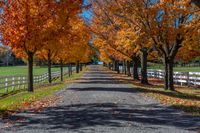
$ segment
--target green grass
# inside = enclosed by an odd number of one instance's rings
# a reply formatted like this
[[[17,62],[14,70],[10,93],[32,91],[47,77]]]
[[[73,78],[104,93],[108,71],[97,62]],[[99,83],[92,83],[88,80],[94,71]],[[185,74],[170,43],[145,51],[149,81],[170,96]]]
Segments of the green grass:
[[[0,67],[0,76],[13,76],[22,75],[26,75],[28,71],[28,67],[26,66],[10,66],[8,67]],[[40,67],[36,66],[38,67],[34,67],[33,72],[34,75],[39,75],[47,72],[48,71],[47,67]],[[58,71],[60,70],[59,67],[54,67],[52,68],[52,72],[54,71]]]
[[[200,72],[200,67],[174,67],[174,71],[181,72]],[[158,69],[156,70],[160,69],[158,70],[164,70],[164,67],[162,66],[151,66],[147,68],[150,69]]]
[[[1,116],[4,112],[9,111],[16,111],[16,110],[21,108],[24,103],[31,103],[31,102],[40,100],[46,97],[51,96],[57,91],[62,89],[70,83],[68,82],[70,82],[77,78],[81,77],[84,71],[78,74],[74,74],[70,77],[65,77],[65,82],[58,82],[57,84],[46,86],[47,87],[42,86],[35,89],[33,93],[28,93],[30,92],[24,91],[20,92],[14,95],[11,95],[5,98],[0,99],[0,108]]]
[[[42,98],[53,94],[54,92],[59,90],[63,88],[64,86],[64,84],[58,84],[58,85],[42,88],[35,90],[35,92],[33,93],[26,92],[22,92],[12,96],[10,96],[0,100],[0,110],[4,111],[7,110],[14,110],[20,107],[21,104],[25,102],[30,102],[41,99]]]

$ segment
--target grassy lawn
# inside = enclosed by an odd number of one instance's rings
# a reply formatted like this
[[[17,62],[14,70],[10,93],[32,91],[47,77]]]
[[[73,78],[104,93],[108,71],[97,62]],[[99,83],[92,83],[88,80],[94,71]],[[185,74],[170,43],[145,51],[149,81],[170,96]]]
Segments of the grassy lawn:
[[[174,71],[187,72],[200,72],[200,67],[176,67],[175,66]]]
[[[28,67],[26,66],[10,66],[8,67],[0,67],[0,76],[7,76],[22,75],[26,75],[28,71]],[[38,67],[34,67],[33,71],[34,75],[39,75],[47,72],[48,71],[47,67],[40,67],[36,66]],[[54,71],[58,71],[61,69],[58,67],[53,67],[52,69],[52,73]]]
[[[56,84],[45,86],[37,87],[39,88],[35,89],[33,93],[28,93],[30,92],[24,91],[20,92],[14,95],[11,95],[5,98],[1,99],[0,100],[0,108],[1,116],[6,114],[6,112],[12,112],[17,110],[23,108],[24,105],[27,104],[33,103],[35,101],[41,100],[47,97],[51,97],[57,91],[62,89],[66,86],[71,82],[76,79],[82,76],[82,75],[86,69],[85,70],[78,74],[75,74],[75,73],[70,77],[65,77],[65,81],[61,83],[62,82],[57,82]]]
[[[177,91],[168,91],[164,90],[164,86],[162,84],[158,84],[153,81],[149,80],[150,84],[151,85],[143,85],[138,81],[131,81],[132,85],[133,83],[133,88],[138,90],[138,91],[142,92],[142,95],[146,97],[150,97],[160,101],[160,103],[179,109],[194,115],[196,116],[200,116],[200,90],[199,88],[187,87],[183,87],[175,85],[175,90]]]
[[[152,97],[157,100],[161,102],[162,104],[169,105],[174,108],[179,109],[197,116],[200,116],[200,90],[198,89],[183,87],[176,87],[176,91],[175,92],[169,91],[162,90],[164,89],[162,88],[144,87],[140,87],[137,89],[145,93],[142,94],[148,97]]]
[[[113,76],[117,79],[123,82],[128,84],[132,84],[133,88],[134,89],[142,93],[140,94],[148,98],[152,98],[157,100],[158,101],[163,104],[177,109],[182,110],[195,116],[200,116],[200,90],[199,88],[187,87],[183,87],[175,85],[175,90],[177,91],[168,91],[164,90],[163,82],[159,80],[160,81],[158,81],[154,79],[153,78],[149,79],[149,85],[144,85],[139,82],[141,81],[135,81],[131,78],[133,77],[129,77],[126,75],[121,74],[117,74],[114,72]]]
[[[200,67],[174,67],[174,71],[181,72],[200,72]],[[157,69],[164,70],[164,67],[162,66],[151,66],[147,68],[150,69]]]

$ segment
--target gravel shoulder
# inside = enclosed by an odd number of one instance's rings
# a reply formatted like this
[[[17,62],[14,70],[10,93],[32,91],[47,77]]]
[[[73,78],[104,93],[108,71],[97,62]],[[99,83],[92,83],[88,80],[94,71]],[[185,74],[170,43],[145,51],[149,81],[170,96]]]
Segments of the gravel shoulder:
[[[83,77],[77,80],[69,86],[55,94],[61,97],[58,103],[54,106],[48,108],[41,112],[36,113],[29,111],[17,114],[11,117],[13,123],[4,128],[6,125],[5,121],[0,120],[0,133],[12,133],[14,132],[19,133],[55,133],[53,132],[62,133],[169,133],[181,133],[200,132],[200,117],[193,117],[182,112],[163,105],[152,99],[143,97],[136,89],[132,88],[132,85],[124,83],[115,79],[112,75],[113,73],[99,66],[90,66],[90,70],[85,73]]]

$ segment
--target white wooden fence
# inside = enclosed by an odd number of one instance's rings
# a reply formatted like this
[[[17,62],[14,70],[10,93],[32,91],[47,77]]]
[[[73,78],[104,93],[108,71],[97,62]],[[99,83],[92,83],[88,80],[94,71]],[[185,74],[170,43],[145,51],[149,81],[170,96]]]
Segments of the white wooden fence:
[[[27,76],[3,76],[1,77],[0,78],[0,96],[6,94],[13,92],[17,90],[20,90],[27,89],[28,83],[28,81]],[[37,85],[47,83],[48,79],[48,73],[45,73],[41,75],[34,75],[33,79],[34,81],[34,85]],[[55,71],[57,72],[52,72],[51,77],[52,75],[52,80],[54,80],[60,77],[61,73],[60,71]],[[68,69],[66,69],[63,71],[63,75],[69,74],[68,73]],[[73,66],[72,71],[75,71],[75,69]]]
[[[174,72],[174,76],[173,74],[174,79],[174,83],[176,84],[180,84],[181,86],[184,85],[190,86],[192,85],[196,86],[200,86],[200,72]],[[148,72],[148,77],[153,78],[165,79],[164,78],[164,74],[166,73],[162,70],[155,70],[149,69]]]
[[[174,79],[174,83],[177,84],[181,85],[181,86],[185,85],[190,86],[195,86],[199,87],[200,85],[200,72],[174,72],[174,76],[173,74]],[[162,70],[148,69],[148,70],[147,74],[149,78],[155,78],[162,79],[163,81],[165,72]],[[140,70],[141,69],[138,69],[139,75],[141,75]],[[120,66],[120,70],[122,73],[122,66]],[[133,70],[133,68],[131,68],[131,73]]]

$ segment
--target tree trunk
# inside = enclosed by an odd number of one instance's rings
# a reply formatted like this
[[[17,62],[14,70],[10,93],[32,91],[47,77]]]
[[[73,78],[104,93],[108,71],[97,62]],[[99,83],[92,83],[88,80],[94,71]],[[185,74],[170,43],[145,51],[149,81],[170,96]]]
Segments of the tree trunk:
[[[148,49],[145,48],[141,49],[141,83],[144,84],[148,84],[147,69],[147,57],[148,55],[147,50]]]
[[[173,59],[169,59],[167,67],[168,69],[168,90],[174,91],[174,87],[173,76]]]
[[[119,72],[118,71],[118,61],[116,59],[115,64],[115,71]]]
[[[63,82],[63,63],[64,62],[60,61],[60,68],[61,74],[60,72],[61,76],[60,74],[61,78],[61,82]]]
[[[115,61],[113,61],[112,66],[112,70],[115,71]]]
[[[109,61],[108,66],[108,68],[111,69],[111,66]]]
[[[135,80],[139,80],[138,69],[138,58],[137,57],[133,57],[132,62],[133,60],[133,79]]]
[[[48,50],[48,82],[51,83],[52,83],[51,70],[51,57],[50,50]]]
[[[130,76],[131,76],[130,67],[130,61],[127,61],[127,75]]]
[[[116,67],[117,63],[116,65],[116,60],[114,60],[114,71],[118,70],[117,69],[117,65]]]
[[[122,65],[122,73],[125,73],[125,62],[123,60]]]
[[[174,87],[173,76],[173,66],[174,58],[169,57],[165,57],[163,60],[165,68],[164,83],[165,81],[164,86],[165,90],[169,90],[174,91]]]
[[[71,69],[70,71],[71,67],[70,69],[70,64],[68,64],[68,75],[70,78],[71,74]]]
[[[116,63],[116,70],[119,75],[120,72],[119,69],[120,71],[119,66],[119,61],[115,61]]]
[[[34,91],[33,88],[33,53],[29,53],[28,56],[28,92],[33,92]]]
[[[80,63],[80,71],[82,71],[82,63]]]
[[[76,66],[76,73],[79,73],[79,69],[80,67],[79,68],[79,64],[80,66],[79,61],[77,61]]]
[[[103,66],[106,67],[107,66],[105,62],[103,62]]]
[[[72,65],[70,62],[70,71],[71,75],[70,73],[71,76],[73,74]]]
[[[167,90],[168,90],[168,62],[166,58],[163,59],[164,67],[164,71],[165,69],[164,76],[164,89]]]
[[[124,61],[124,73],[126,76],[127,72],[127,64],[125,59]]]

